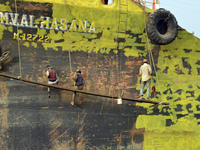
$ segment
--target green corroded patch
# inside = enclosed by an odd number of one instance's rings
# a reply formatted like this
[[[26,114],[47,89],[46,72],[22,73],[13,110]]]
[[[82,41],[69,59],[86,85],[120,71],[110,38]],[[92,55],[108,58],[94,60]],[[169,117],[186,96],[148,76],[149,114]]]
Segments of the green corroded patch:
[[[0,39],[4,38],[3,37],[3,31],[7,29],[5,26],[1,25],[0,26]]]
[[[40,17],[34,17],[33,26],[37,26],[37,36],[48,36],[50,40],[45,43],[43,39],[38,41],[43,43],[42,44],[46,50],[51,49],[58,50],[58,47],[62,47],[63,52],[67,50],[73,51],[98,52],[104,54],[108,54],[111,52],[117,53],[118,52],[117,48],[124,48],[125,56],[143,57],[147,54],[146,47],[146,38],[143,32],[145,23],[144,16],[143,12],[140,7],[129,2],[129,9],[128,18],[125,18],[127,22],[127,26],[125,32],[125,24],[119,25],[119,5],[117,1],[111,6],[106,6],[101,3],[103,2],[98,2],[100,7],[99,9],[92,7],[84,7],[81,5],[69,5],[70,1],[65,1],[67,2],[63,4],[57,3],[53,3],[52,12],[52,16],[48,16],[44,15]],[[26,23],[25,16],[22,20],[22,14],[20,14],[18,18],[18,22],[20,23],[24,22],[23,27]],[[30,16],[27,14],[27,21],[31,21],[30,20]],[[27,40],[26,34],[21,40]],[[3,12],[8,12],[8,9],[2,9]],[[37,40],[29,39],[29,41],[36,42]],[[126,12],[124,8],[120,11]],[[28,22],[28,25],[31,26],[31,22]],[[5,4],[4,8],[7,8],[7,4]],[[48,6],[39,6],[45,8]],[[89,0],[86,4],[90,4]],[[67,28],[66,26],[66,22],[68,22]],[[61,31],[61,27],[65,31]],[[119,46],[123,44],[123,47]],[[92,33],[87,33],[90,31]],[[10,29],[13,27],[9,27]],[[124,34],[126,33],[126,37]]]
[[[54,30],[50,30],[49,34],[51,41],[50,43],[43,43],[44,49],[52,48],[57,50],[57,47],[62,47],[64,52],[66,50],[74,51],[97,52],[103,53],[107,54],[111,52],[115,52],[116,47],[117,43],[116,44],[115,39],[119,36],[117,32],[118,32],[118,11],[112,10],[95,9],[83,7],[76,6],[53,4],[53,17],[55,21],[55,17],[58,21],[63,18],[67,19],[71,24],[69,31],[63,32],[62,31],[54,32]],[[144,26],[144,19],[136,20],[138,18],[142,18],[139,16],[143,16],[143,13],[129,13],[130,17],[127,21],[127,28],[128,32],[126,35],[126,42],[124,43],[124,47],[130,47],[125,49],[125,56],[142,56],[146,55],[145,34],[142,33],[144,29],[142,26]],[[93,23],[93,25],[96,29],[96,34],[84,33],[80,32],[85,32],[82,28],[85,20],[90,21],[86,24],[89,26]],[[142,41],[142,43],[136,42],[138,39]],[[55,42],[60,40],[65,42]],[[138,47],[143,47],[141,51]],[[66,13],[59,13],[64,12]],[[40,29],[43,30],[45,29]]]
[[[168,106],[159,105],[157,108],[162,115],[153,115],[156,108],[150,106],[149,104],[136,104],[147,109],[147,115],[141,115],[138,117],[136,127],[139,128],[145,128],[145,134],[144,149],[159,149],[161,145],[167,149],[192,149],[190,148],[199,149],[199,144],[194,142],[190,143],[193,139],[193,137],[200,140],[200,136],[196,133],[199,131],[199,117],[198,117],[200,113],[199,108],[200,104],[199,99],[200,94],[199,89],[199,83],[200,83],[198,70],[199,66],[199,52],[200,50],[198,44],[199,39],[189,34],[185,31],[179,31],[178,37],[175,41],[168,45],[161,46],[161,50],[159,52],[158,63],[157,67],[158,67],[157,73],[160,86],[160,90],[157,83],[155,83],[157,92],[157,98],[153,98],[152,100],[162,101],[163,100],[171,104]],[[138,85],[137,89],[140,90],[140,83],[138,78]],[[157,144],[153,144],[152,141],[156,141]],[[181,135],[177,137],[176,133]],[[175,142],[171,139],[176,139]],[[156,80],[155,76],[153,80]],[[168,135],[168,138],[164,135]],[[158,93],[162,93],[162,95]],[[158,133],[160,134],[158,137]],[[154,145],[152,148],[152,144]]]
[[[163,150],[181,150],[185,149],[190,150],[198,150],[200,147],[199,140],[200,138],[199,133],[193,132],[156,132],[147,131],[145,134],[144,145],[143,150],[154,150],[158,149]]]
[[[9,5],[11,3],[7,2],[6,2],[4,6],[4,4],[0,4],[0,11],[8,12],[12,12],[12,11]]]
[[[23,45],[27,47],[31,46],[30,45],[30,43],[29,42],[25,42]]]

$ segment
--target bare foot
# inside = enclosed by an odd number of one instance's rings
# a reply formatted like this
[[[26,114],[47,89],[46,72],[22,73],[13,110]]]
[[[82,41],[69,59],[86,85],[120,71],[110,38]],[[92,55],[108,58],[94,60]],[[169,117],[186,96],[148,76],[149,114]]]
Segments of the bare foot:
[[[74,101],[71,101],[71,105],[74,105]]]
[[[140,96],[139,99],[140,100],[144,97]]]

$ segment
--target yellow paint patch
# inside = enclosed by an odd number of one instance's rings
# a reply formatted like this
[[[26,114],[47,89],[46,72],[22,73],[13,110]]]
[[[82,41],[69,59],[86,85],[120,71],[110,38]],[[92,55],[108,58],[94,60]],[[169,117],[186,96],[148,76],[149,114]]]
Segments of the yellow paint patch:
[[[154,132],[148,131],[144,133],[144,137],[143,150],[199,150],[200,146],[200,141],[199,143],[200,138],[200,134],[197,132]]]

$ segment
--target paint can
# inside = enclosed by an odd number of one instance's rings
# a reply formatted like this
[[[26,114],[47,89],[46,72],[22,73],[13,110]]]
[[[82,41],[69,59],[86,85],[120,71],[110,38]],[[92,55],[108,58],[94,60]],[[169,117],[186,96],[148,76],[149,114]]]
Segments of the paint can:
[[[122,98],[120,97],[118,97],[117,102],[117,104],[122,104]]]

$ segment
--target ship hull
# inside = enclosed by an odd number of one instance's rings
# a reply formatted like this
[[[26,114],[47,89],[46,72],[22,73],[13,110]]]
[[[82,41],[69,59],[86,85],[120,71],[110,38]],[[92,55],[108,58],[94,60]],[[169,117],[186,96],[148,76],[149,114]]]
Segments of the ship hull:
[[[48,2],[40,0],[34,1],[1,1],[0,16],[0,38],[1,54],[7,51],[11,53],[10,58],[2,64],[2,73],[16,77],[20,80],[0,76],[1,95],[0,108],[0,149],[95,149],[132,149],[136,150],[145,149],[198,149],[199,145],[196,141],[200,139],[198,132],[199,128],[199,102],[200,98],[198,80],[200,66],[198,55],[199,39],[188,33],[183,29],[179,30],[178,36],[170,45],[160,45],[148,44],[145,26],[148,13],[144,13],[143,6],[131,1],[125,1],[125,8],[117,0],[111,5],[105,5],[98,1],[88,1],[84,4],[79,1],[64,1]],[[151,100],[157,101],[159,105],[133,101],[139,98],[141,78],[137,74],[144,58],[150,62],[153,70],[153,78],[150,85],[156,85],[156,95],[151,91]],[[52,65],[58,74],[59,80],[58,87],[64,88],[51,88],[51,97],[48,98],[47,86],[38,83],[46,84],[48,79],[45,75],[47,65]],[[77,92],[74,106],[71,105],[74,83],[71,76],[77,69],[81,69],[85,84],[81,94]],[[122,104],[118,104],[116,97],[122,96]],[[29,81],[34,81],[35,84],[25,82],[19,79],[25,79]],[[165,101],[170,105],[161,105]],[[95,95],[87,94],[86,92],[95,93]],[[146,89],[143,97],[146,99]],[[126,98],[134,100],[127,102]],[[104,95],[110,98],[100,96]]]

